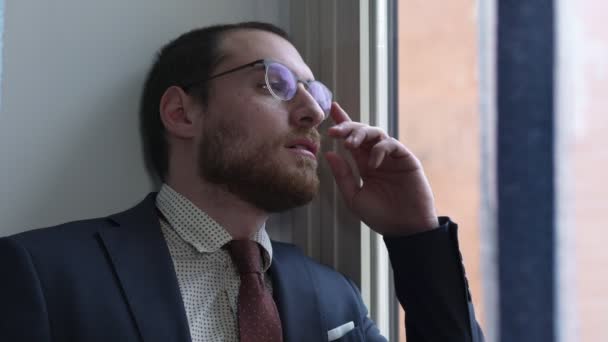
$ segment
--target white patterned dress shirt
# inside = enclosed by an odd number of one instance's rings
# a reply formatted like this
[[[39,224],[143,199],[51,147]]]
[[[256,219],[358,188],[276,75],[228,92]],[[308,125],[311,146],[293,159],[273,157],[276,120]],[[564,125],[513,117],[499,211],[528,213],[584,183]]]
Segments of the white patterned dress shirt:
[[[223,341],[239,341],[238,333],[237,304],[240,281],[239,275],[227,249],[223,248],[232,238],[225,229],[191,202],[164,183],[156,199],[157,207],[162,214],[161,229],[167,243],[176,273],[188,321],[192,342]],[[270,266],[272,258],[272,246],[264,226],[251,238],[262,246],[263,255],[262,262],[266,286],[272,291],[270,279],[266,272]]]

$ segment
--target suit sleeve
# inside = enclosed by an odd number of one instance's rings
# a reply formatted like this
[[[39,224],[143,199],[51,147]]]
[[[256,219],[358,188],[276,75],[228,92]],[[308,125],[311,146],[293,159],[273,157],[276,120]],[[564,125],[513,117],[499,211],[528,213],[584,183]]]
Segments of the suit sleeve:
[[[11,237],[0,238],[0,271],[2,275],[0,282],[0,341],[41,342],[50,341],[49,322],[45,301],[39,280],[32,260],[28,252]]]
[[[427,341],[447,341],[480,342],[484,340],[483,335],[475,317],[461,255],[459,251],[457,236],[457,225],[444,216],[440,220],[441,227],[433,230],[405,237],[384,237],[394,273],[396,294],[406,313],[406,333],[408,342]]]

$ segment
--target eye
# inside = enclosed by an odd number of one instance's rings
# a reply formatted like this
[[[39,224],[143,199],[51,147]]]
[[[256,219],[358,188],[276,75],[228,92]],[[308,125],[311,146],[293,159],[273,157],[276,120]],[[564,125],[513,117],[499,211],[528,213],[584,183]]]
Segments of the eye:
[[[271,88],[276,91],[281,92],[285,91],[285,90],[287,86],[287,82],[286,82],[283,80],[275,80],[277,81],[272,81],[270,84]]]

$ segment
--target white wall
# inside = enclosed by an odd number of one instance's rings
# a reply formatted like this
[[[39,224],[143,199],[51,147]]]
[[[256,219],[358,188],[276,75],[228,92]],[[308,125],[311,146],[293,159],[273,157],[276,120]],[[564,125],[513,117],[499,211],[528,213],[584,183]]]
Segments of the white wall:
[[[156,51],[166,42],[191,28],[224,22],[247,20],[265,20],[288,29],[289,11],[284,0],[68,0],[6,0],[2,73],[0,124],[0,236],[72,220],[106,215],[126,208],[134,204],[154,187],[144,168],[138,125],[138,103],[144,77]]]

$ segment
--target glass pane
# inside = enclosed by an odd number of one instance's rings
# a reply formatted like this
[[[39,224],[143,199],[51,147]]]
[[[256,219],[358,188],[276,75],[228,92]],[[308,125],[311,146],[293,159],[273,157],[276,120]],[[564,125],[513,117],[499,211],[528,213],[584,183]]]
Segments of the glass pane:
[[[478,319],[483,326],[484,317],[481,291],[479,233],[480,187],[480,156],[478,83],[477,4],[474,0],[431,1],[400,0],[398,4],[397,32],[398,62],[398,104],[399,140],[409,147],[422,161],[434,191],[439,215],[448,215],[459,224],[459,239]],[[400,340],[405,341],[402,326]],[[403,315],[400,320],[403,325]]]
[[[559,22],[558,27],[560,48],[559,65],[559,84],[560,142],[559,169],[563,171],[557,181],[561,192],[559,200],[562,208],[559,218],[563,233],[562,247],[564,251],[559,270],[562,274],[561,280],[564,291],[560,292],[562,304],[562,336],[564,341],[608,341],[608,277],[606,271],[608,267],[608,236],[603,220],[608,208],[608,183],[606,179],[608,164],[608,150],[606,146],[606,133],[608,129],[608,98],[605,93],[608,88],[608,22],[605,17],[608,12],[608,1],[590,0],[573,1],[563,0],[559,2]]]

